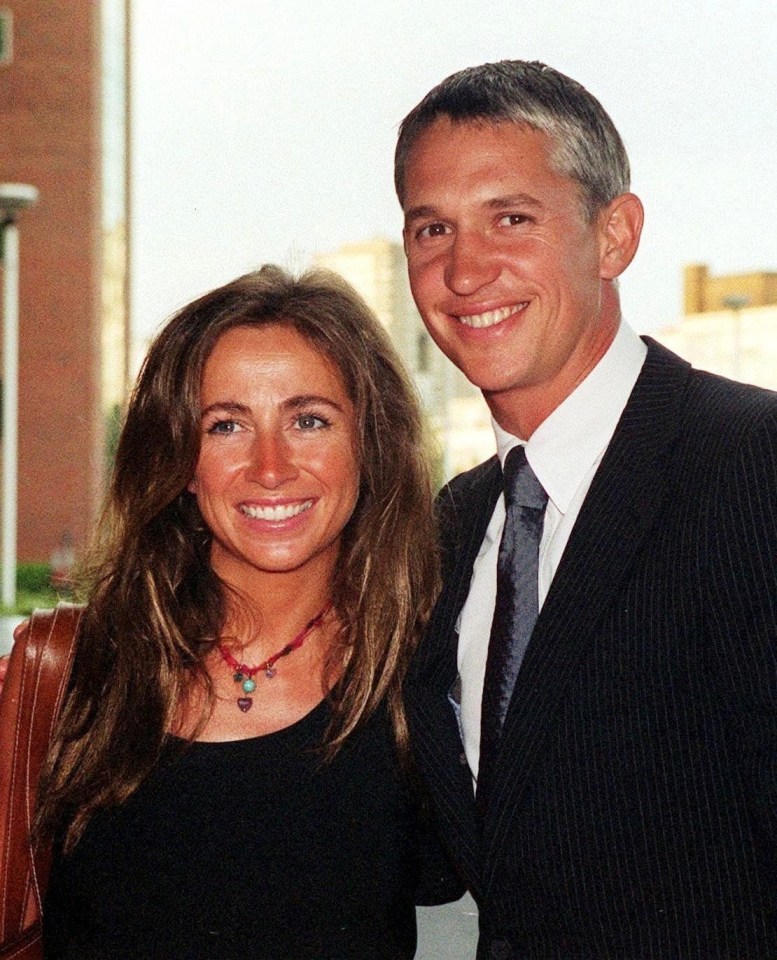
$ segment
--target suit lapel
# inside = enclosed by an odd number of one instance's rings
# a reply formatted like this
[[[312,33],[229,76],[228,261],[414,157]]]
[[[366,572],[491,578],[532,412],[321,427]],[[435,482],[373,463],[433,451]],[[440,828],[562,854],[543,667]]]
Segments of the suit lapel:
[[[484,890],[493,880],[498,848],[505,840],[512,819],[542,747],[543,740],[575,668],[629,570],[632,561],[649,530],[664,495],[664,468],[666,453],[679,427],[683,389],[691,368],[649,340],[649,351],[642,371],[586,497],[536,625],[521,668],[505,722],[500,753],[495,763],[493,792],[484,827]]]
[[[495,457],[458,480],[441,494],[440,509],[446,560],[444,586],[414,664],[408,684],[408,711],[417,759],[422,768],[441,823],[441,832],[450,845],[456,862],[462,867],[470,885],[476,893],[479,887],[481,839],[472,786],[471,772],[463,756],[463,747],[456,718],[447,696],[457,676],[457,618],[469,591],[472,569],[501,489],[501,470]]]

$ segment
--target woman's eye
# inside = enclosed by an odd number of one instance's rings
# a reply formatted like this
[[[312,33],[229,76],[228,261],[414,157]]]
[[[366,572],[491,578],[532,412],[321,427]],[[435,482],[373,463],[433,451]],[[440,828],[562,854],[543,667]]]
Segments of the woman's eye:
[[[223,435],[235,433],[240,429],[238,423],[233,420],[222,420],[214,423],[208,427],[207,432],[210,434]]]
[[[321,417],[313,414],[300,414],[297,419],[297,424],[300,429],[305,430],[313,430],[328,426],[328,421]]]

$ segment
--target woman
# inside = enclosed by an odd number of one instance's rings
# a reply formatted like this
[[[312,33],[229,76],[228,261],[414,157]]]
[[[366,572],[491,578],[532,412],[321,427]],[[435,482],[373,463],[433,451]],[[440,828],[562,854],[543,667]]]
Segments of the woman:
[[[200,298],[176,314],[152,346],[129,405],[100,536],[90,596],[79,634],[73,677],[41,786],[36,830],[55,839],[55,859],[43,913],[47,957],[405,958],[415,951],[414,902],[443,902],[462,893],[416,815],[406,767],[407,736],[401,698],[402,678],[436,588],[434,533],[420,418],[411,389],[383,329],[351,289],[330,274],[310,273],[296,281],[277,267],[264,267]]]

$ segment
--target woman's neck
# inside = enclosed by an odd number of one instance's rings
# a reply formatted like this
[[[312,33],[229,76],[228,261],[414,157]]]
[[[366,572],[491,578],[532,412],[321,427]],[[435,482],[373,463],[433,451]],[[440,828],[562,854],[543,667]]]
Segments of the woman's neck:
[[[283,577],[272,580],[248,595],[232,586],[227,593],[227,613],[221,639],[227,644],[240,646],[243,655],[250,653],[254,660],[266,659],[297,636],[301,630],[324,610],[331,599],[331,582],[315,582],[309,579]]]

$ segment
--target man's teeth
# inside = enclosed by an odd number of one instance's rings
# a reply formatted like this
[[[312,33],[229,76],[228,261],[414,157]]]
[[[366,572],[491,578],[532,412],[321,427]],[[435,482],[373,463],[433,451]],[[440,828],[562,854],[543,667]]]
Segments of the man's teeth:
[[[298,515],[312,506],[313,502],[311,499],[303,502],[287,505],[265,506],[257,506],[241,505],[241,511],[250,518],[268,521],[280,521],[288,519]]]
[[[499,323],[523,309],[527,305],[523,303],[477,314],[467,315],[458,315],[457,319],[462,323],[470,327],[477,328],[485,328]]]

